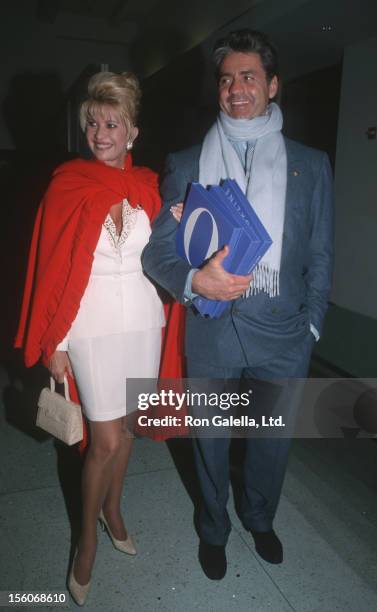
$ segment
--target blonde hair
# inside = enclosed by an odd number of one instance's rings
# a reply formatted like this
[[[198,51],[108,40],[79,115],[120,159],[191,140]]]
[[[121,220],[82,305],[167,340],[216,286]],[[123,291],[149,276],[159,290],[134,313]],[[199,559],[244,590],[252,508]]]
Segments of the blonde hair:
[[[138,79],[132,72],[124,72],[119,74],[111,72],[99,72],[91,77],[88,83],[88,97],[80,104],[79,119],[81,128],[85,132],[88,119],[92,119],[95,112],[105,105],[111,106],[118,111],[121,118],[128,129],[136,125],[141,95],[141,91]]]

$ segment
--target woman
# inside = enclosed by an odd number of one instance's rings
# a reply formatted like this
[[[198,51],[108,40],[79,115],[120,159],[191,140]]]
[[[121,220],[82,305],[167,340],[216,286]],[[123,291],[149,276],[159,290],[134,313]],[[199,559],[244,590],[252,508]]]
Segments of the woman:
[[[120,509],[121,492],[132,445],[130,411],[136,408],[126,404],[126,378],[157,378],[160,360],[161,330],[165,323],[162,304],[155,288],[142,273],[140,256],[150,234],[150,223],[160,208],[156,175],[147,169],[133,167],[129,152],[138,134],[136,124],[140,93],[138,81],[131,73],[116,74],[103,72],[95,75],[89,81],[87,98],[80,108],[80,123],[95,160],[73,160],[58,167],[39,209],[33,238],[21,321],[15,345],[24,347],[26,365],[33,365],[41,356],[54,378],[61,383],[67,373],[75,378],[83,410],[89,423],[90,444],[85,458],[82,487],[83,514],[81,534],[69,577],[69,589],[76,602],[82,606],[87,596],[96,552],[96,524],[99,517],[103,522],[115,547],[129,554],[137,553],[123,522]]]

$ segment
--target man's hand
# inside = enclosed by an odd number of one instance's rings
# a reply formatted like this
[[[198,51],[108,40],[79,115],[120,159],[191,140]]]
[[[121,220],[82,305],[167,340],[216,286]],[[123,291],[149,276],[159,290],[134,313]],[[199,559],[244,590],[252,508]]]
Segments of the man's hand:
[[[229,253],[229,247],[225,246],[219,251],[199,270],[193,275],[192,284],[192,292],[209,299],[224,301],[233,300],[241,296],[246,291],[250,284],[252,278],[252,274],[245,276],[231,274],[225,271],[222,265],[223,260]]]
[[[55,351],[51,356],[48,364],[48,368],[50,372],[52,377],[59,383],[63,383],[64,379],[65,371],[73,378],[73,373],[67,351]]]

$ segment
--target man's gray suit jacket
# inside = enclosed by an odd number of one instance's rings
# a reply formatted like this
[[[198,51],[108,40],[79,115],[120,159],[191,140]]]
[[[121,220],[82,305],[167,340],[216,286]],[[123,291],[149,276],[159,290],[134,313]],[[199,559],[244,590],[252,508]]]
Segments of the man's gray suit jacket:
[[[223,367],[239,367],[262,365],[275,356],[283,353],[308,337],[311,322],[320,333],[329,295],[332,272],[333,246],[333,193],[331,168],[326,154],[285,138],[287,154],[287,184],[282,256],[280,274],[280,295],[273,298],[264,293],[235,300],[223,316],[217,320],[201,317],[189,303],[186,327],[186,354],[188,359]],[[185,304],[184,289],[190,265],[176,255],[176,234],[177,224],[170,211],[170,205],[183,201],[190,183],[198,181],[199,173],[199,161],[201,146],[196,146],[171,155],[167,158],[166,169],[161,188],[164,207],[154,222],[150,240],[144,251],[142,259],[145,272],[179,301]]]

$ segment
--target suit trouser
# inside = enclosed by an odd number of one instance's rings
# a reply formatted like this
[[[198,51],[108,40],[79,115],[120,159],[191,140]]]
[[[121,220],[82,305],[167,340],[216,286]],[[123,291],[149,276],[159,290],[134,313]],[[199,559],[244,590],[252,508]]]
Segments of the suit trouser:
[[[274,431],[275,437],[246,437],[246,450],[243,471],[243,491],[240,510],[244,528],[259,531],[267,531],[271,529],[280,496],[287,464],[290,444],[290,437],[279,438]],[[200,537],[211,544],[225,545],[229,536],[231,525],[226,507],[229,495],[229,450],[231,439],[230,431],[222,428],[220,438],[218,432],[212,437],[203,437],[203,433],[193,437],[194,454],[203,500],[199,521]],[[268,363],[261,366],[241,368],[225,368],[213,366],[209,364],[188,361],[188,377],[208,379],[208,389],[215,389],[209,379],[215,379],[215,386],[221,381],[225,386],[227,380],[241,378],[270,381],[285,379],[304,379],[307,375],[313,343],[313,334],[309,334],[300,344],[282,354],[272,358]],[[292,429],[301,393],[303,382],[291,380],[283,387],[274,414],[283,414]],[[222,391],[218,385],[217,392]]]

